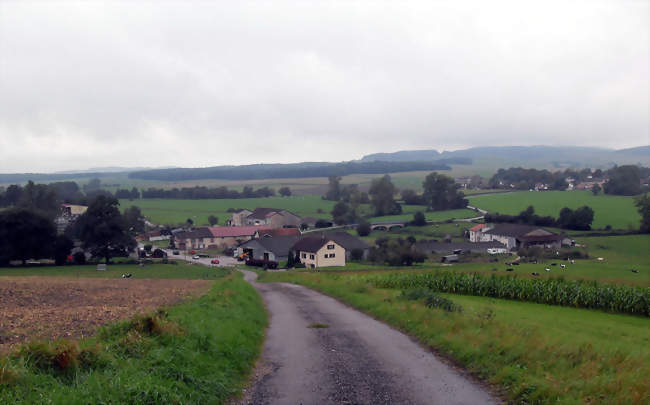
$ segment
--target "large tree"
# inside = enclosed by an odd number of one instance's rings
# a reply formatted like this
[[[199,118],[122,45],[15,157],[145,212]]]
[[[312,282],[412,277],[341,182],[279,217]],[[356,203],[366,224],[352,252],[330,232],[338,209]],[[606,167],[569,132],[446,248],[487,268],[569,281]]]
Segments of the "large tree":
[[[100,195],[91,202],[86,212],[78,218],[77,225],[79,228],[79,236],[83,243],[84,249],[88,250],[94,257],[98,257],[105,258],[107,264],[112,257],[122,255],[132,251],[136,244],[135,240],[129,234],[125,228],[125,221],[118,208],[119,204],[118,200],[113,197]]]
[[[443,210],[461,208],[465,208],[468,203],[462,192],[458,191],[459,187],[451,177],[433,172],[426,177],[423,183],[423,197],[424,201],[429,208],[433,210]]]
[[[42,214],[23,208],[13,208],[0,212],[0,263],[6,264],[11,260],[20,260],[24,263],[29,259],[35,259],[48,258],[52,256],[56,234],[56,229],[53,221]]]
[[[137,206],[131,206],[125,210],[123,215],[125,224],[125,229],[132,235],[134,235],[145,232],[145,220],[140,208]]]
[[[397,189],[393,184],[389,175],[385,175],[378,179],[374,179],[371,184],[369,191],[369,194],[371,198],[371,203],[375,209],[374,216],[394,215],[402,213],[402,206],[396,202],[394,197],[397,193]]]
[[[617,167],[610,170],[610,178],[604,185],[604,191],[606,194],[621,195],[636,195],[641,192],[640,177],[640,172],[639,167],[631,165],[626,165]]]
[[[331,176],[327,179],[329,180],[328,190],[323,198],[326,200],[335,201],[339,201],[341,197],[341,189],[340,185],[341,177],[335,176]]]

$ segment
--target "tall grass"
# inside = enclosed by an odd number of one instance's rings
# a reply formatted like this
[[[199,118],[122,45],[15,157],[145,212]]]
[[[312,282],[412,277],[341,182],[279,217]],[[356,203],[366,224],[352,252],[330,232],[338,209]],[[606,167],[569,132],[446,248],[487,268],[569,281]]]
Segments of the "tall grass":
[[[368,279],[375,287],[406,289],[416,287],[425,287],[434,291],[477,296],[499,298],[545,304],[604,310],[611,312],[650,316],[650,288],[603,284],[595,281],[578,281],[559,279],[528,279],[495,275],[488,277],[482,275],[443,271],[422,273],[395,273],[373,276]]]

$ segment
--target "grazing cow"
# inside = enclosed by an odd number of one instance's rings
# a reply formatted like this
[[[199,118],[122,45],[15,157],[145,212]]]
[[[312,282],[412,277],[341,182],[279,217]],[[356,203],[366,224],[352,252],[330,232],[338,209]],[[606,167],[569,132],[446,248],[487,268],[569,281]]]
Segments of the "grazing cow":
[[[545,271],[550,272],[550,268],[546,267],[545,270]]]
[[[557,266],[557,263],[553,263],[550,265],[554,266]]]
[[[564,269],[566,268],[566,265],[565,264],[561,264],[560,267]]]
[[[600,257],[599,258],[598,256],[597,261],[604,261],[604,258]]]
[[[515,269],[512,268],[507,268],[506,271],[511,272]]]
[[[533,264],[537,264],[539,262],[537,260],[533,260],[532,262]]]
[[[122,278],[131,278],[132,276],[132,274],[130,273],[126,274],[124,274],[123,273]]]
[[[570,262],[571,264],[575,264],[575,260],[571,259]]]
[[[635,273],[639,273],[639,271],[635,269],[631,269],[631,272]]]
[[[519,263],[518,262],[514,262],[510,264],[515,265],[517,265],[518,267]]]
[[[533,276],[539,276],[539,273],[535,272],[531,273]]]

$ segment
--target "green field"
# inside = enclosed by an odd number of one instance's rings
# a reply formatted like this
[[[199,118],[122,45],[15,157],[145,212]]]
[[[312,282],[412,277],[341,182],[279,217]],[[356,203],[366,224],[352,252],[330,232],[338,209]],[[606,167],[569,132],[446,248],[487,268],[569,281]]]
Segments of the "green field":
[[[144,215],[152,222],[156,224],[184,224],[188,218],[192,219],[196,225],[208,225],[208,217],[213,214],[219,218],[219,224],[223,225],[233,214],[226,212],[230,208],[240,208],[253,209],[258,207],[279,208],[288,210],[302,217],[331,218],[331,212],[334,202],[322,200],[320,196],[308,196],[274,197],[265,198],[235,199],[178,200],[174,199],[158,199],[120,200],[120,208],[123,210],[133,205],[140,207]],[[319,208],[324,213],[318,213]]]
[[[646,379],[650,369],[650,321],[646,318],[587,310],[485,298],[442,294],[463,307],[463,312],[446,312],[440,309],[429,309],[421,302],[401,299],[399,290],[374,288],[365,282],[366,274],[318,273],[288,273],[264,274],[262,281],[281,281],[299,283],[333,296],[415,337],[425,344],[444,354],[503,391],[508,400],[514,403],[617,403],[644,404],[650,394]]]
[[[535,192],[523,191],[503,194],[484,195],[469,197],[470,205],[495,213],[515,215],[532,205],[538,215],[558,217],[560,211],[564,206],[573,209],[586,205],[594,209],[594,220],[591,228],[600,229],[610,225],[615,229],[639,229],[640,216],[637,211],[632,197],[601,195],[595,196],[589,191],[555,191]]]
[[[7,357],[0,357],[0,403],[51,403],[60,404],[103,403],[225,403],[241,391],[260,352],[267,320],[262,301],[251,285],[245,282],[239,273],[217,279],[210,292],[201,297],[150,315],[136,316],[133,320],[120,322],[100,329],[97,336],[77,342],[67,340],[26,344]]]
[[[208,267],[201,265],[187,264],[183,261],[178,261],[179,264],[150,264],[143,267],[133,264],[117,264],[109,265],[106,271],[96,271],[96,265],[64,266],[24,267],[0,268],[0,277],[19,276],[41,276],[64,277],[95,278],[121,278],[122,274],[130,273],[134,279],[216,279],[221,277],[230,271],[217,267]]]

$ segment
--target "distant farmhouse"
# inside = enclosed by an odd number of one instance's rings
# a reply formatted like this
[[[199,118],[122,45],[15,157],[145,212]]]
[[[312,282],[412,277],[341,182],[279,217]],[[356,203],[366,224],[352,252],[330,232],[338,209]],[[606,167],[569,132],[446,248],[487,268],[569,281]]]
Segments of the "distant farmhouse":
[[[548,248],[560,248],[564,236],[562,236],[537,226],[514,224],[480,224],[475,226],[469,230],[469,236],[470,242],[490,242],[494,241],[499,242],[504,245],[510,250],[515,250],[521,248],[527,248],[533,246],[540,246]]]
[[[257,239],[253,239],[242,244],[238,247],[237,256],[243,256],[254,259],[280,262],[281,261],[286,261],[293,246],[302,236],[290,235],[288,236],[264,237]]]
[[[55,223],[57,228],[57,232],[60,234],[64,232],[67,226],[75,221],[83,214],[87,211],[87,206],[67,204],[61,204],[59,215],[55,219]]]
[[[346,252],[344,248],[330,238],[324,237],[312,237],[305,237],[301,239],[293,245],[292,250],[298,253],[301,262],[308,268],[312,268],[339,266],[345,266],[346,262]]]
[[[299,227],[301,223],[301,218],[298,216],[286,210],[270,208],[256,208],[255,210],[251,211],[244,209],[235,212],[227,222],[227,225],[232,227],[247,226],[266,226],[270,228]]]

